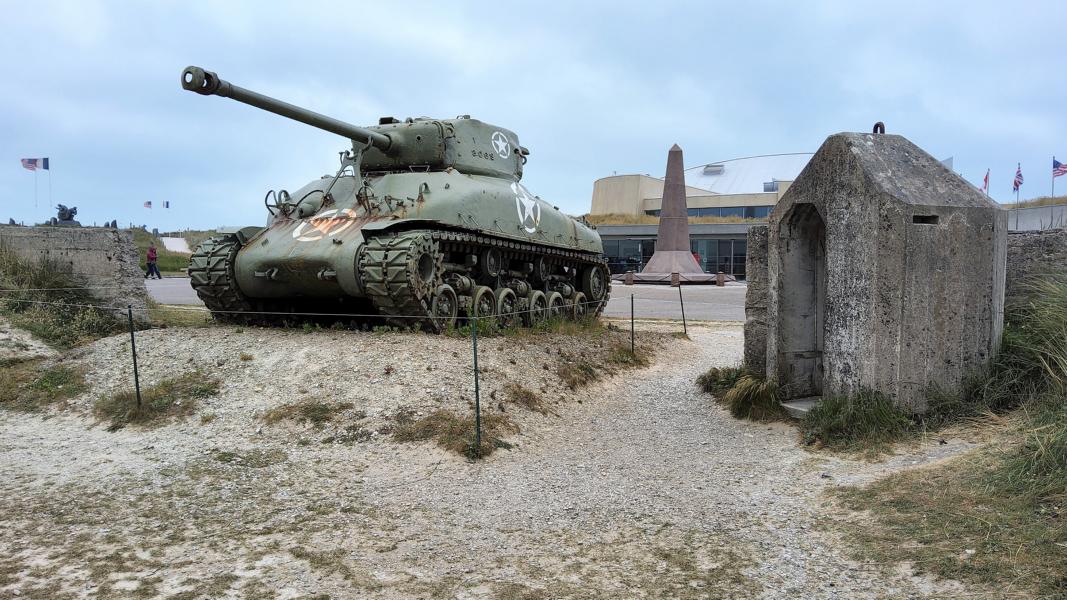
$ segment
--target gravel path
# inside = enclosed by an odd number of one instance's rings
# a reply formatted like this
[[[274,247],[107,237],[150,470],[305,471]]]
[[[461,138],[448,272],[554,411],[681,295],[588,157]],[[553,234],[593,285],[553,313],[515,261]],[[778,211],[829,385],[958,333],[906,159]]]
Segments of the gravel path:
[[[875,465],[800,450],[793,427],[735,421],[694,388],[695,376],[710,366],[737,364],[741,354],[741,327],[716,325],[690,328],[691,340],[672,340],[651,366],[566,395],[555,415],[515,414],[523,426],[512,447],[475,464],[427,444],[398,444],[378,438],[354,445],[309,444],[310,430],[264,430],[249,417],[249,403],[266,406],[287,394],[261,375],[264,397],[226,408],[215,404],[219,422],[201,426],[189,422],[156,430],[108,433],[77,416],[0,416],[0,597],[18,590],[25,597],[92,597],[97,593],[151,597],[293,598],[323,593],[331,597],[434,598],[802,597],[817,598],[944,596],[961,592],[961,587],[853,564],[827,524],[836,514],[822,493],[830,486],[871,480],[889,471],[949,455],[967,447],[956,439]],[[394,345],[393,356],[440,357],[464,341],[415,335],[405,341],[364,333],[363,344]],[[488,374],[508,379],[536,369],[537,344],[526,341],[525,354],[512,366],[501,342]],[[86,358],[94,364],[113,361],[121,345],[106,339]],[[281,344],[289,333],[230,333],[227,337],[261,336],[259,348]],[[393,401],[433,407],[411,394],[412,386],[393,386]],[[235,340],[211,345],[202,340],[205,362]],[[224,366],[235,380],[251,365]],[[312,357],[291,356],[297,373]]]

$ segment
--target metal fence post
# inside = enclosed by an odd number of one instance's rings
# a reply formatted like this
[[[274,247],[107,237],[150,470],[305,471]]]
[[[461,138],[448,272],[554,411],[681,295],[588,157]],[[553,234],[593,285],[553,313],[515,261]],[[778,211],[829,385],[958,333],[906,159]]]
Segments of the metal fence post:
[[[679,297],[681,310],[681,314],[683,323],[683,333],[687,336],[687,327],[684,309],[684,301],[682,291],[682,285],[678,286],[679,293]]]
[[[631,354],[634,355],[635,354],[634,331],[634,296],[635,295],[631,294]]]
[[[480,407],[480,384],[479,379],[478,356],[477,339],[478,317],[472,317],[471,323],[474,376],[475,416],[475,454],[480,457],[481,447],[481,430]]]
[[[131,342],[131,349],[133,361],[133,366],[137,407],[140,409],[142,402],[139,384],[139,377],[137,361],[137,355],[135,343],[135,331],[132,313],[132,304],[128,304],[128,319]]]

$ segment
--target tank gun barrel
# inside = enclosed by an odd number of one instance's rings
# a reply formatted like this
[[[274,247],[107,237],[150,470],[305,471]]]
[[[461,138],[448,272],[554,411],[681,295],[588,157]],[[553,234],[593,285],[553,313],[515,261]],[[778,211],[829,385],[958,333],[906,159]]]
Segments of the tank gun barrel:
[[[350,139],[359,143],[372,145],[384,152],[390,148],[391,140],[387,135],[347,123],[232,84],[220,78],[214,73],[195,66],[189,66],[183,70],[181,80],[182,88],[203,95],[215,95],[232,99]]]

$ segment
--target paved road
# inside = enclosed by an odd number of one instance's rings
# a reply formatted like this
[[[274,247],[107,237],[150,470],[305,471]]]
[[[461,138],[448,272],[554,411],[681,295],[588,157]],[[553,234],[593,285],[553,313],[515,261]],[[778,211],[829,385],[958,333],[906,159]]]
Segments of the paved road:
[[[615,283],[612,289],[612,296],[604,315],[612,317],[630,317],[630,295],[634,295],[634,310],[636,318],[656,318],[679,319],[681,315],[679,303],[678,288],[673,288],[668,285],[635,285],[631,286]],[[744,321],[744,296],[747,288],[743,285],[731,285],[721,288],[714,286],[701,285],[682,287],[687,319],[698,320]],[[160,280],[148,280],[146,284],[151,297],[158,302],[166,304],[201,305],[200,301],[190,286],[188,278],[167,278]]]
[[[201,301],[191,287],[189,278],[184,277],[167,277],[160,280],[152,279],[146,280],[146,287],[152,299],[163,304],[196,305],[202,305]]]

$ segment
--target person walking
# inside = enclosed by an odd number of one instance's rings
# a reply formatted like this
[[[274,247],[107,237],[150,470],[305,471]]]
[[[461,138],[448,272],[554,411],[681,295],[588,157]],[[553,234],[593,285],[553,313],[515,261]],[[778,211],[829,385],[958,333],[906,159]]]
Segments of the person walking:
[[[146,258],[147,270],[145,276],[146,279],[154,275],[155,275],[157,279],[163,279],[157,266],[157,250],[154,244],[150,244],[146,254]]]

